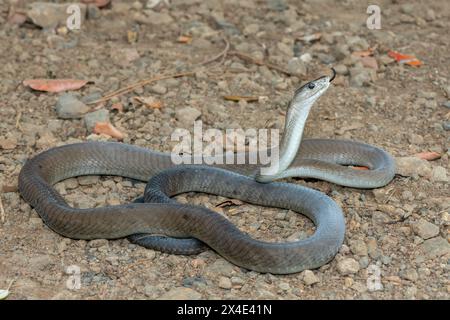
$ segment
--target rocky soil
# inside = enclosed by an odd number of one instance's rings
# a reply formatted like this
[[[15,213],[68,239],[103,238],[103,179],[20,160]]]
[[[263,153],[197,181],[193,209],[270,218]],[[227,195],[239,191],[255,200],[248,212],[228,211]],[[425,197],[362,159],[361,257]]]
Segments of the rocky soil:
[[[5,289],[12,280],[10,299],[148,299],[164,298],[219,299],[450,299],[449,268],[450,247],[449,224],[449,179],[450,79],[449,55],[450,3],[445,0],[427,1],[380,0],[382,30],[371,30],[366,27],[367,2],[352,0],[341,1],[239,0],[227,1],[173,0],[169,2],[113,0],[109,7],[99,9],[92,5],[82,8],[87,17],[78,31],[71,31],[60,22],[65,20],[64,12],[54,10],[44,17],[43,13],[26,11],[18,0],[0,0],[0,185],[4,188],[0,195],[4,210],[0,222],[0,289]],[[278,276],[247,271],[229,263],[211,250],[195,256],[176,256],[153,251],[131,244],[127,239],[82,241],[64,238],[50,230],[15,190],[18,173],[26,159],[48,148],[77,141],[115,139],[92,133],[97,121],[109,122],[126,135],[123,142],[167,152],[171,150],[170,135],[177,126],[192,130],[192,120],[201,119],[205,128],[283,128],[285,110],[294,90],[301,82],[329,72],[329,66],[335,66],[339,74],[334,84],[312,109],[305,136],[357,140],[380,146],[396,157],[399,175],[387,186],[376,190],[361,190],[342,187],[319,181],[287,180],[326,192],[344,209],[347,227],[345,243],[336,258],[321,268],[285,276]],[[311,221],[292,212],[243,204],[216,208],[225,198],[200,194],[186,194],[178,197],[180,201],[207,206],[227,215],[237,226],[257,238],[272,241],[306,237],[314,231]],[[144,184],[116,177],[84,177],[60,182],[56,187],[72,206],[82,208],[128,203],[143,192]],[[34,91],[22,85],[22,80],[34,78],[72,78],[93,81],[79,90],[57,94]],[[99,105],[88,104],[113,90],[167,72],[180,72],[195,70],[194,76],[162,80],[140,88]],[[414,55],[424,63],[420,68],[398,63],[387,55],[389,49]],[[81,287],[74,290],[68,287],[70,266],[80,267]],[[33,18],[23,24],[8,16],[11,5]],[[353,54],[374,47],[376,66]],[[227,101],[223,95],[255,96],[257,101]],[[415,156],[422,152],[436,152],[441,157],[431,162]],[[224,37],[230,43],[229,54],[206,64],[225,48]],[[266,64],[259,65],[230,52],[240,52]],[[275,70],[272,65],[285,69],[285,73]]]

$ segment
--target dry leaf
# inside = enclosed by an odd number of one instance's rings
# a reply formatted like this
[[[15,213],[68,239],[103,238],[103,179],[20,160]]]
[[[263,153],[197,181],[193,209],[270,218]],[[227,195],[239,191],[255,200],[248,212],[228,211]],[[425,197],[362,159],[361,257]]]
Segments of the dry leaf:
[[[441,158],[441,154],[440,154],[436,152],[422,152],[415,155],[415,156],[419,158],[424,160],[431,161]]]
[[[163,105],[162,101],[156,100],[158,101],[154,101],[153,103],[148,104],[148,107],[156,109],[161,109]]]
[[[79,89],[84,86],[89,82],[85,80],[63,79],[29,79],[23,81],[23,86],[28,86],[35,90],[39,91],[52,92],[59,92],[71,90],[75,90]]]
[[[395,60],[401,64],[406,64],[417,67],[421,66],[423,63],[418,59],[414,56],[410,55],[402,54],[398,52],[394,51],[389,51],[388,54],[388,56],[395,59]]]
[[[162,101],[156,99],[152,97],[134,97],[134,101],[135,100],[144,105],[147,107],[155,109],[161,109],[163,105]]]
[[[119,140],[123,140],[124,136],[124,134],[122,133],[110,123],[108,122],[97,122],[93,130],[95,134],[105,134]]]
[[[360,51],[356,51],[352,52],[352,56],[354,56],[360,58],[360,60],[364,67],[370,68],[376,70],[378,70],[378,66],[377,61],[373,56],[376,46],[372,47],[367,50]]]
[[[358,57],[365,57],[373,55],[373,50],[372,52],[369,48],[369,50],[359,51],[352,52],[352,55]]]
[[[361,58],[361,61],[364,67],[370,68],[376,70],[378,70],[378,66],[377,61],[374,57],[366,56]]]
[[[224,96],[224,98],[225,100],[238,102],[242,100],[244,100],[248,102],[254,102],[259,100],[259,97],[255,96],[249,96],[231,95],[228,95]]]
[[[132,44],[137,42],[138,38],[138,32],[133,30],[128,30],[127,33],[127,39],[128,43]]]
[[[216,205],[215,207],[221,208],[231,206],[239,206],[243,204],[244,202],[241,201],[236,199],[232,199],[230,200],[226,200]]]
[[[188,36],[180,36],[179,38],[178,36],[177,42],[187,44],[191,42],[192,41],[192,37]]]
[[[377,47],[377,45],[374,46],[366,50],[358,51],[356,51],[352,52],[352,55],[358,57],[363,57],[372,56],[374,53]]]

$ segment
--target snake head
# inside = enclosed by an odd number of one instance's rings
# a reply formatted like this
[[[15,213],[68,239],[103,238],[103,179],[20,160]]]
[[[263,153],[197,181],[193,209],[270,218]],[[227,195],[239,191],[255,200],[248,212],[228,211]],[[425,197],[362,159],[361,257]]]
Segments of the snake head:
[[[333,75],[331,76],[323,76],[319,78],[309,82],[303,85],[295,91],[292,101],[293,104],[302,104],[306,105],[314,103],[328,88],[330,84],[334,79],[336,74],[335,70],[332,67]]]

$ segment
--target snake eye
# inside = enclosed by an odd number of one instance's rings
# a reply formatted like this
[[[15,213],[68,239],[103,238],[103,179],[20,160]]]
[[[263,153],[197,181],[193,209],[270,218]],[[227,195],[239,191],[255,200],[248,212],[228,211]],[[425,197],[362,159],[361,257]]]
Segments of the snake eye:
[[[308,88],[310,89],[314,89],[315,85],[315,84],[311,82],[311,83],[308,84]]]

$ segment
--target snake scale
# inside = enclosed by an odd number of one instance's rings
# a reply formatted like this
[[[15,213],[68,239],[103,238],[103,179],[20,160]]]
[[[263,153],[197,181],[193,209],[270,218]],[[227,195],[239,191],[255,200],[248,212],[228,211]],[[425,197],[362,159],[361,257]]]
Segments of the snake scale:
[[[138,244],[167,252],[185,254],[196,253],[204,249],[205,244],[236,265],[252,270],[277,274],[286,274],[319,267],[332,259],[338,251],[343,242],[345,233],[345,221],[341,208],[330,198],[321,192],[291,183],[272,182],[277,179],[288,177],[316,178],[345,186],[360,188],[374,188],[384,186],[392,180],[395,171],[393,158],[382,149],[360,142],[325,139],[301,139],[307,117],[313,104],[327,89],[334,77],[334,73],[332,77],[325,76],[305,84],[296,91],[288,107],[284,132],[280,145],[279,166],[262,176],[259,165],[242,164],[209,166],[201,165],[174,165],[169,154],[159,152],[121,143],[109,142],[89,142],[65,145],[47,150],[28,160],[19,174],[19,190],[24,199],[33,206],[46,224],[54,231],[64,236],[76,239],[93,239],[100,238],[113,239],[125,237]],[[316,227],[315,233],[308,238],[296,241],[275,243],[256,240],[240,230],[220,214],[203,207],[177,203],[171,196],[190,191],[203,192],[238,199],[258,205],[288,209],[305,215],[312,220]],[[114,206],[83,209],[72,208],[52,186],[63,179],[84,175],[116,175],[148,182],[145,190],[144,201]],[[366,166],[370,170],[353,170],[350,165]]]

